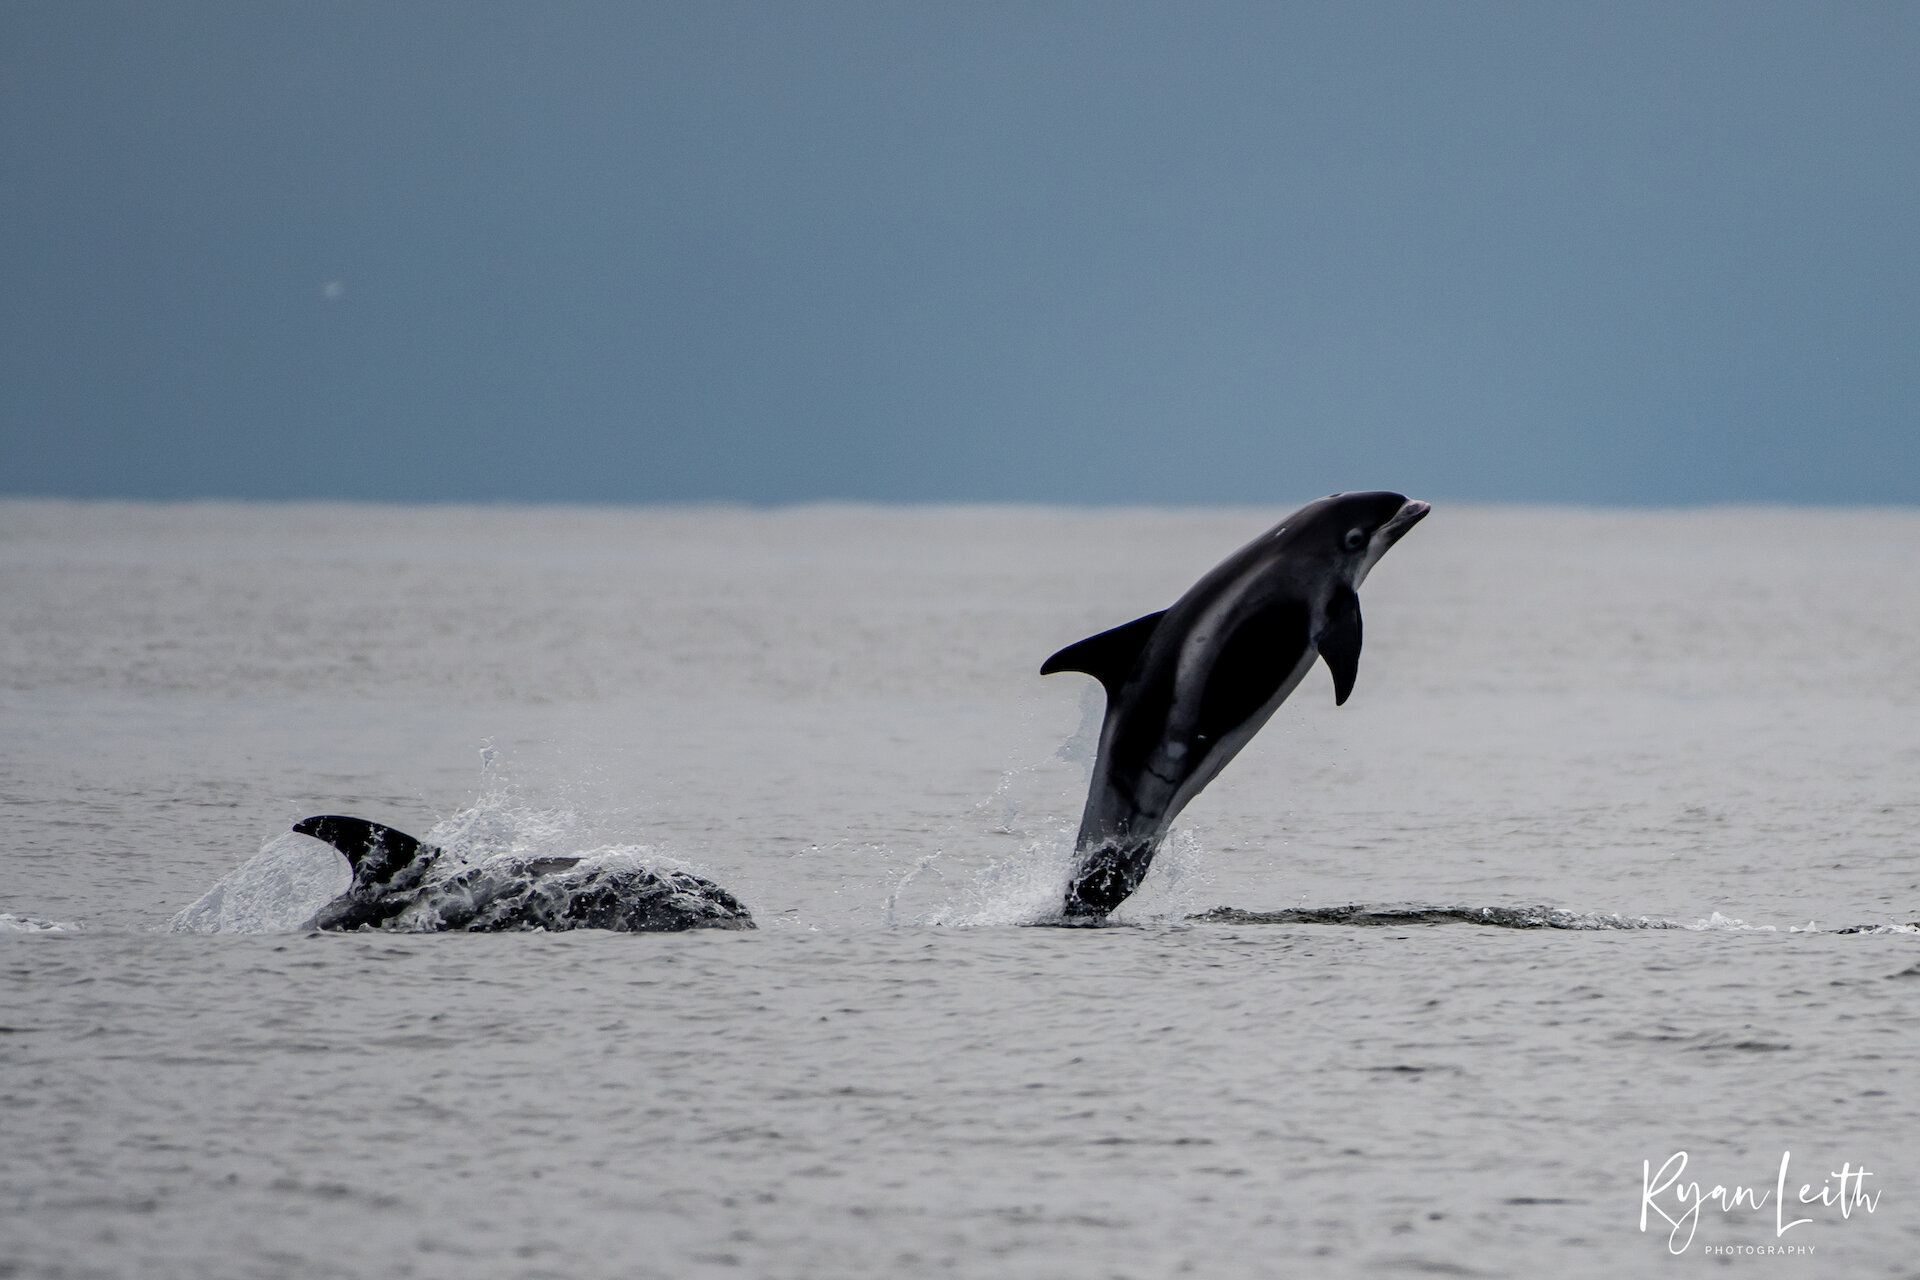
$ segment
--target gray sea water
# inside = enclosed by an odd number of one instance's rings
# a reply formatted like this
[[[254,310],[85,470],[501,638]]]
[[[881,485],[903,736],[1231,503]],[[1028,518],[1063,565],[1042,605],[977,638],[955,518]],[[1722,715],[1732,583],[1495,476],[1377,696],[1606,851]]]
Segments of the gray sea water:
[[[1746,1269],[1814,1276],[1920,1275],[1920,838],[1920,512],[1758,509],[1652,513],[1440,506],[1369,577],[1360,683],[1343,709],[1319,670],[1196,804],[1117,928],[1026,928],[1058,902],[1100,702],[1091,679],[1036,674],[1054,648],[1159,607],[1286,510],[400,508],[338,505],[123,505],[4,501],[0,523],[0,1276],[448,1276],[1621,1276]],[[362,814],[465,851],[600,852],[693,868],[741,896],[761,925],[748,934],[304,934],[292,926],[345,868],[288,826],[326,811]],[[1676,1198],[1689,1183],[1750,1191],[1733,1213]]]

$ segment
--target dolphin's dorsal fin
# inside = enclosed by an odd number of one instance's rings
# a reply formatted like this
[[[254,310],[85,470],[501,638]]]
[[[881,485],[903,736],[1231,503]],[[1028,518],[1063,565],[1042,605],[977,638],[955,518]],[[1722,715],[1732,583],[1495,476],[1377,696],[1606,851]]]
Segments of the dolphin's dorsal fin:
[[[430,854],[439,851],[396,829],[355,817],[340,815],[318,815],[295,824],[292,831],[314,837],[332,846],[347,858],[355,873],[355,889],[366,884],[384,882],[414,861],[425,847]]]
[[[1357,594],[1344,586],[1336,592],[1328,607],[1326,623],[1317,646],[1333,677],[1337,705],[1343,705],[1352,691],[1357,675],[1357,667],[1362,645],[1362,620]]]
[[[1166,610],[1161,610],[1069,645],[1048,658],[1039,671],[1043,675],[1064,671],[1080,672],[1091,675],[1100,681],[1110,695],[1116,693],[1125,682]]]

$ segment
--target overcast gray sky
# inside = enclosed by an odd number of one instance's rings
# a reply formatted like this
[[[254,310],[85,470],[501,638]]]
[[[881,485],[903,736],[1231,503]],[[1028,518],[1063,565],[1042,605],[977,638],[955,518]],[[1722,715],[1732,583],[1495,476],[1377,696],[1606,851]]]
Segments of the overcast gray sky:
[[[1369,486],[1444,498],[1653,503],[1741,500],[1920,502],[1920,5],[1719,3],[939,4],[15,3],[0,18],[0,492],[169,498],[314,496],[414,500],[957,500],[1259,502]]]

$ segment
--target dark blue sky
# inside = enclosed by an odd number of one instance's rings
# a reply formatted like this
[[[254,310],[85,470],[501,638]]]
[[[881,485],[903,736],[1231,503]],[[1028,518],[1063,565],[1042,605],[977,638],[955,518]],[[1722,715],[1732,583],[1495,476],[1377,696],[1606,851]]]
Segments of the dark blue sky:
[[[61,3],[0,9],[0,492],[169,498],[316,496],[408,500],[950,500],[1262,502],[1360,486],[1451,498],[1652,503],[1741,500],[1920,502],[1920,7],[1912,4],[759,4]]]

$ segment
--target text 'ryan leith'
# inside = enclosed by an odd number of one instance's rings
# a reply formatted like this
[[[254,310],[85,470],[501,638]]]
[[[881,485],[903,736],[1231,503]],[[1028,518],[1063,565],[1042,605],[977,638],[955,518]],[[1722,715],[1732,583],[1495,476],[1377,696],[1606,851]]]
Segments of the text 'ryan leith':
[[[1874,1174],[1847,1161],[1817,1187],[1803,1182],[1794,1196],[1789,1194],[1790,1151],[1783,1151],[1772,1191],[1740,1185],[1715,1185],[1704,1191],[1700,1181],[1682,1182],[1688,1161],[1687,1152],[1679,1151],[1667,1159],[1657,1172],[1644,1160],[1640,1228],[1645,1233],[1652,1215],[1669,1226],[1668,1252],[1677,1255],[1685,1252],[1692,1242],[1702,1209],[1711,1203],[1722,1213],[1744,1210],[1760,1210],[1772,1203],[1776,1240],[1795,1228],[1814,1220],[1810,1217],[1794,1217],[1800,1206],[1819,1205],[1829,1209],[1838,1208],[1841,1218],[1849,1218],[1857,1208],[1873,1213],[1882,1191],[1867,1192],[1864,1183]],[[1766,1246],[1767,1251],[1811,1251],[1813,1245],[1791,1247]],[[1675,1213],[1669,1213],[1663,1204],[1671,1205]]]

